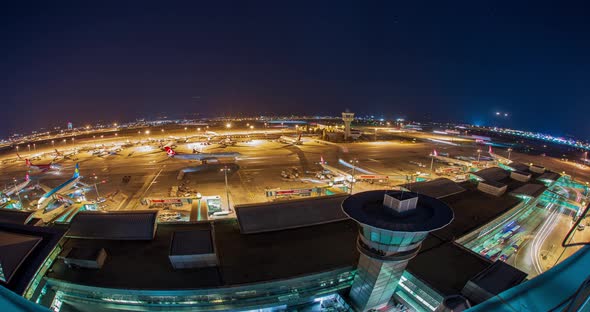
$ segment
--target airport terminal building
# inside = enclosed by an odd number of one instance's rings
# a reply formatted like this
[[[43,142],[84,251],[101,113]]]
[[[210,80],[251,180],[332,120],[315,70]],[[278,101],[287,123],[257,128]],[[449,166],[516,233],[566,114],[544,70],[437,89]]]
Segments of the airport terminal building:
[[[80,212],[67,224],[56,224],[46,227],[35,226],[35,219],[0,210],[0,251],[2,298],[9,304],[18,300],[5,293],[7,289],[35,303],[29,309],[43,311],[46,306],[54,311],[311,311],[366,311],[377,308],[397,309],[403,307],[412,311],[441,311],[481,306],[512,289],[531,285],[523,272],[501,261],[492,261],[457,243],[457,239],[479,229],[519,204],[520,199],[509,192],[523,186],[523,182],[510,182],[508,192],[498,195],[481,191],[474,182],[457,183],[444,179],[412,184],[410,191],[370,191],[348,196],[340,195],[235,207],[237,218],[204,222],[158,223],[156,210],[112,212]],[[587,250],[583,249],[578,257],[585,257]]]

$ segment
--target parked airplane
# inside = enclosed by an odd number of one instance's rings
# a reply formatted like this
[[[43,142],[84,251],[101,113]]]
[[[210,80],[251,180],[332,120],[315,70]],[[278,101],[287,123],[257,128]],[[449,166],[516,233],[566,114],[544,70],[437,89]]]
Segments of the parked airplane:
[[[24,181],[9,188],[8,188],[2,192],[7,196],[10,196],[14,194],[16,194],[23,190],[30,182],[30,179],[28,174],[26,174],[25,179]]]
[[[462,166],[471,167],[472,167],[472,163],[468,161],[456,159],[454,158],[444,156],[440,156],[436,150],[433,150],[433,154],[429,155],[436,159],[447,163],[453,165],[453,164]]]
[[[301,135],[300,133],[299,136],[296,138],[289,137],[285,136],[281,136],[278,140],[282,143],[294,145],[300,145],[302,144]]]
[[[62,167],[57,164],[53,163],[53,162],[45,164],[33,164],[29,159],[25,159],[26,164],[29,169],[36,170],[41,172],[45,172],[51,170],[60,170],[61,168]]]
[[[489,155],[495,160],[501,163],[507,164],[511,164],[512,162],[511,160],[507,158],[494,153],[493,152],[492,147],[490,144],[488,151]]]
[[[323,157],[321,157],[320,160],[320,166],[325,170],[329,171],[333,174],[342,176],[343,177],[348,181],[350,182],[354,181],[354,177],[349,173],[343,170],[330,166],[324,161]]]
[[[56,199],[61,197],[67,195],[72,188],[78,183],[81,177],[79,173],[79,166],[76,162],[74,173],[71,178],[55,188],[44,194],[38,201],[37,205],[37,209],[44,209],[51,203],[51,199]]]
[[[235,158],[241,155],[236,152],[212,153],[202,153],[195,151],[197,153],[188,154],[190,153],[180,153],[175,151],[166,145],[165,149],[166,153],[169,158],[173,158],[187,160],[202,160],[216,158]]]

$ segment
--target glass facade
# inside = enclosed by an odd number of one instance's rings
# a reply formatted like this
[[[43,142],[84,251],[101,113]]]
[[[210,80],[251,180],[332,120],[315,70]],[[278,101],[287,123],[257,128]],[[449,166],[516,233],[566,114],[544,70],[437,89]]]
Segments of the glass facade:
[[[354,269],[350,267],[286,280],[232,287],[192,290],[136,290],[93,287],[75,284],[53,279],[47,279],[45,295],[58,294],[60,305],[64,303],[97,305],[97,309],[118,309],[152,311],[160,311],[166,309],[198,311],[220,310],[246,310],[254,308],[259,308],[296,305],[312,301],[316,298],[341,292],[351,287],[355,273]],[[45,298],[44,302],[57,302],[52,298]]]
[[[411,245],[423,241],[426,237],[428,233],[426,232],[400,232],[388,231],[375,228],[365,226],[362,230],[363,237],[370,241],[375,243],[384,245],[402,247]]]

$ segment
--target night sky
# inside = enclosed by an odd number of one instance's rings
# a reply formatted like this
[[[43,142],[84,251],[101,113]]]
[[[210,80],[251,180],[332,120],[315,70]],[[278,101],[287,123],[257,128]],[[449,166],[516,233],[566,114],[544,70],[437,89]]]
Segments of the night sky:
[[[388,118],[402,117],[426,121],[453,121],[531,129],[554,134],[569,134],[590,140],[590,125],[587,121],[590,111],[590,4],[570,1],[470,1],[399,1],[358,1],[354,2],[300,1],[220,1],[186,2],[160,1],[151,5],[146,1],[45,1],[36,3],[23,1],[3,2],[0,8],[0,105],[2,112],[1,137],[13,132],[73,121],[77,125],[96,120],[123,121],[143,117],[171,116],[261,114],[337,114],[347,108],[360,114],[371,114]],[[495,111],[508,112],[510,117],[496,117]]]

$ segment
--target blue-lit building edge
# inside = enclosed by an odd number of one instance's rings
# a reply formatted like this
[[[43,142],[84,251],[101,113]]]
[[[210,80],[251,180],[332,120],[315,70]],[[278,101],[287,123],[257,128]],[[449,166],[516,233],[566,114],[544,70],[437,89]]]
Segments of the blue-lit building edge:
[[[345,300],[356,272],[352,267],[285,280],[231,287],[194,290],[137,290],[95,287],[76,284],[54,279],[47,278],[36,302],[57,311],[64,302],[69,304],[91,306],[97,310],[116,310],[153,311],[162,310],[219,311],[261,309],[265,311],[277,311],[293,307],[314,305],[327,298],[338,303],[339,311],[353,311]],[[405,270],[399,284],[395,297],[417,311],[432,311],[442,302],[442,296]],[[35,305],[21,297],[14,295],[0,300],[0,307],[6,299],[20,301],[30,307]],[[47,311],[42,306],[36,306],[41,311]],[[38,311],[28,309],[14,311]]]
[[[469,312],[492,311],[563,311],[572,301],[577,300],[577,308],[567,311],[590,311],[590,305],[587,289],[578,294],[582,296],[576,296],[579,289],[583,283],[590,275],[590,246],[587,245],[571,256],[559,264],[540,275],[526,282],[507,290],[492,298],[468,310]]]
[[[60,280],[48,278],[40,296],[36,301],[46,306],[55,306],[56,302],[60,303],[81,304],[95,306],[97,310],[122,309],[138,311],[153,311],[165,309],[199,311],[221,311],[257,309],[298,305],[310,302],[317,298],[332,294],[344,294],[351,286],[355,272],[353,267],[341,269],[284,280],[230,287],[190,290],[138,290],[95,287],[71,283]]]

